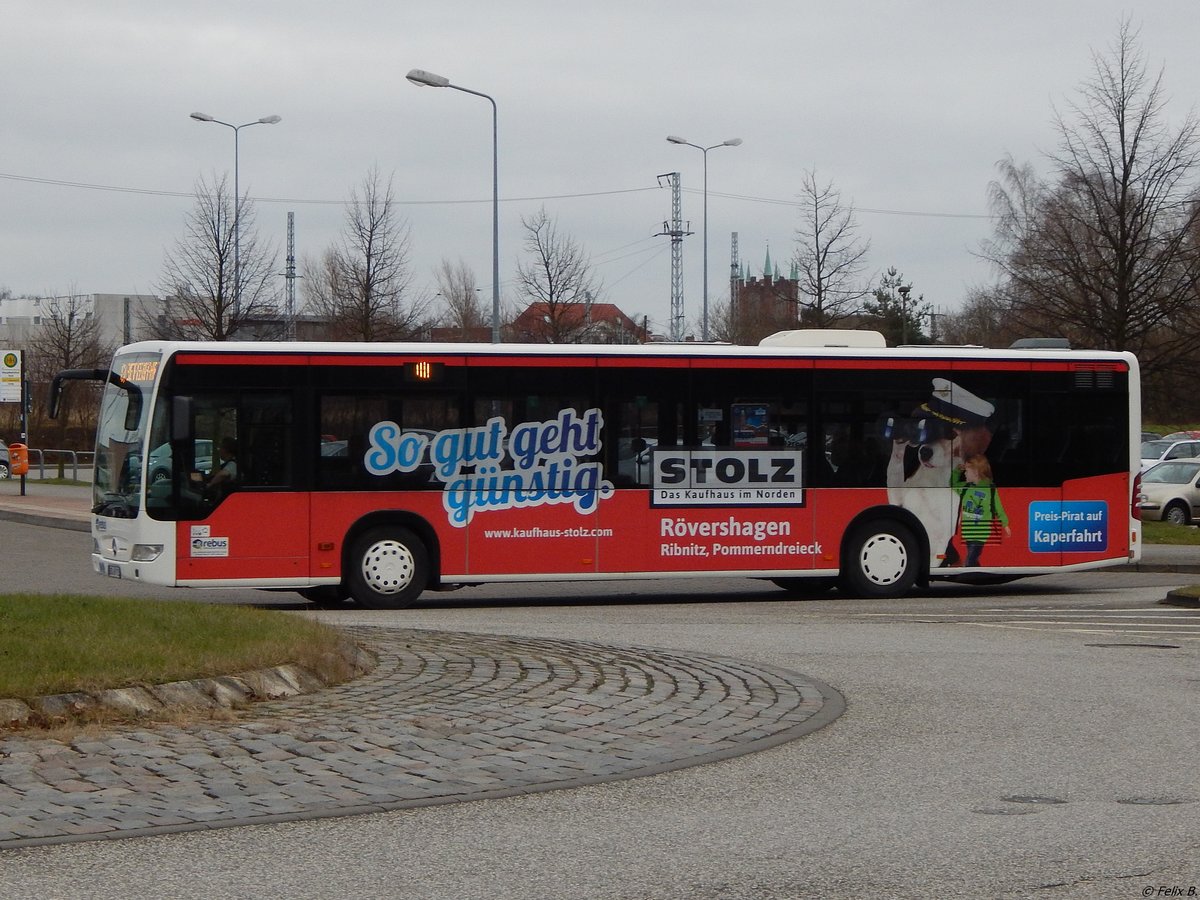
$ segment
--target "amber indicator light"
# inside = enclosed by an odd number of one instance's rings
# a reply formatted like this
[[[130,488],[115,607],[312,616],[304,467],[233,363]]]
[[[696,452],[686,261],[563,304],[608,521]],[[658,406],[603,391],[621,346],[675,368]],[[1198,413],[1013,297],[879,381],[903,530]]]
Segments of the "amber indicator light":
[[[429,383],[441,381],[445,363],[440,362],[420,361],[405,363],[406,380],[416,382],[424,382]]]

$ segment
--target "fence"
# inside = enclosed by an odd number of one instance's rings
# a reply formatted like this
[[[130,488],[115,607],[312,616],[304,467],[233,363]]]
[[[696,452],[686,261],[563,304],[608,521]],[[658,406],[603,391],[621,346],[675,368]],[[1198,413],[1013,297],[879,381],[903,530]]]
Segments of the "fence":
[[[31,477],[35,469],[39,472],[36,477],[43,480],[47,477],[46,472],[47,455],[52,455],[52,459],[57,460],[51,466],[57,465],[57,473],[49,477],[67,478],[66,472],[69,468],[72,473],[70,477],[74,480],[80,480],[80,471],[81,457],[87,459],[83,464],[85,468],[84,474],[90,479],[94,451],[78,451],[68,450],[28,448]]]

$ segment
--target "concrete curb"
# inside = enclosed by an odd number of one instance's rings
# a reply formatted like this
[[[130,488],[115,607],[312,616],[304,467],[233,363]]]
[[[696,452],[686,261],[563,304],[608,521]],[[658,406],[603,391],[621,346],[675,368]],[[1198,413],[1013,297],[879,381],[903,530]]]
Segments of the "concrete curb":
[[[0,520],[16,522],[22,524],[46,527],[50,527],[88,533],[91,529],[90,518],[81,520],[68,518],[50,513],[26,512],[0,508]]]
[[[74,722],[81,723],[112,716],[124,719],[151,720],[167,711],[207,711],[239,709],[257,702],[284,699],[321,690],[332,685],[314,672],[296,665],[286,664],[270,668],[228,675],[150,685],[136,685],[93,692],[72,692],[36,697],[28,701],[12,698],[0,699],[0,731],[32,727],[54,727]],[[348,639],[340,647],[341,657],[352,670],[351,680],[371,672],[377,664],[376,657]]]
[[[1167,596],[1159,603],[1163,605],[1169,605],[1184,608],[1200,608],[1200,597],[1190,595],[1184,593],[1183,589],[1176,589],[1168,592]]]

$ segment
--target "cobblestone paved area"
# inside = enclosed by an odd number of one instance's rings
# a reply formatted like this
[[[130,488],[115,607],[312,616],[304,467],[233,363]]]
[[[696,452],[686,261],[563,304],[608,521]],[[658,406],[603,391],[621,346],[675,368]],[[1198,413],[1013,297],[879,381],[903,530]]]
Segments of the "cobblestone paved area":
[[[0,740],[0,848],[352,814],[553,789],[650,774],[748,753],[808,734],[838,717],[845,705],[831,688],[804,676],[729,659],[574,642],[409,630],[370,629],[350,633],[381,659],[374,673],[316,694],[254,705],[232,722],[184,727],[158,725],[117,729],[65,743],[16,735]]]

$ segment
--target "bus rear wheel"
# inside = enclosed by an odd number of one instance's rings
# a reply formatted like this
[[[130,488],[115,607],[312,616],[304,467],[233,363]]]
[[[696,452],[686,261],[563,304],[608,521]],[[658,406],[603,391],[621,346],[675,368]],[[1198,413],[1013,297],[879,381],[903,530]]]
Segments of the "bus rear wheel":
[[[407,607],[417,600],[429,581],[429,554],[424,544],[412,531],[401,527],[385,526],[371,529],[356,540],[353,546],[348,582],[351,596],[362,607],[374,609],[399,609]]]
[[[855,528],[846,542],[839,584],[840,589],[851,596],[867,598],[893,598],[905,595],[914,585],[919,573],[919,543],[911,529],[898,521],[884,519],[864,523]]]

